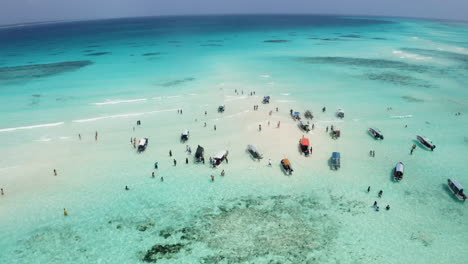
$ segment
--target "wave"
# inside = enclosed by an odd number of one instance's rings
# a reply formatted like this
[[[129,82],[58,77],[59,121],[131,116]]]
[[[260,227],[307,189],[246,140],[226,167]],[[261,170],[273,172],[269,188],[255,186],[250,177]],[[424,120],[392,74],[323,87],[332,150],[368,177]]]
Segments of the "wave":
[[[168,96],[165,98],[175,98],[182,97],[180,95],[177,95],[173,96]]]
[[[113,104],[128,103],[135,102],[144,101],[148,100],[146,98],[143,98],[139,99],[123,100],[118,100],[114,101],[110,100],[104,102],[92,103],[90,104],[97,105],[104,105]]]
[[[31,129],[45,127],[50,127],[62,125],[65,123],[63,122],[58,122],[56,123],[44,124],[28,126],[19,127],[11,128],[0,129],[0,132],[6,132],[18,130]]]
[[[260,77],[266,78],[270,78],[272,76],[268,75],[260,75]]]
[[[294,100],[276,100],[276,102],[282,103],[286,103],[295,102]]]
[[[35,140],[33,141],[40,142],[47,142],[53,140],[50,138],[39,138],[41,139]]]
[[[121,118],[138,116],[155,113],[163,112],[174,111],[178,109],[166,109],[164,110],[158,110],[146,112],[137,113],[119,114],[115,115],[103,116],[85,119],[74,120],[71,122],[80,123],[89,122],[101,120],[106,119]]]
[[[281,95],[288,96],[291,94],[289,93],[281,93]]]
[[[403,59],[410,58],[408,59],[425,60],[429,60],[433,58],[431,57],[422,56],[417,54],[412,53],[404,52],[400,50],[395,50],[391,52],[400,58]]]
[[[403,115],[399,116],[390,116],[390,118],[400,119],[407,118],[411,118],[414,116],[410,115]]]

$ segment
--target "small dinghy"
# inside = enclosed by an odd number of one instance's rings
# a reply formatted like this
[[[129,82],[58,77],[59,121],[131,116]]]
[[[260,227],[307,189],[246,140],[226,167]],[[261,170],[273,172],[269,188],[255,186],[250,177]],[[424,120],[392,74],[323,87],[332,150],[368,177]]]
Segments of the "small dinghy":
[[[300,129],[306,132],[312,131],[311,130],[311,126],[309,122],[306,123],[302,121],[299,121],[298,125]]]
[[[142,138],[144,139],[140,139],[138,147],[138,152],[141,152],[145,150],[148,144],[148,138]]]
[[[369,128],[368,130],[371,135],[376,139],[382,139],[383,141],[384,137],[380,131],[380,130],[372,128]]]
[[[313,119],[314,116],[313,115],[311,111],[310,110],[307,110],[306,112],[305,110],[304,117],[308,119]]]
[[[189,138],[189,133],[188,129],[186,129],[182,132],[181,137],[181,141],[184,142],[188,140]]]
[[[336,170],[340,168],[340,153],[338,152],[333,152],[332,155],[330,163],[331,163],[331,168],[332,170]]]
[[[418,135],[417,138],[418,141],[426,147],[432,150],[433,151],[436,147],[432,142],[431,140],[425,137],[421,136]]]
[[[250,153],[253,158],[259,160],[263,158],[261,154],[259,152],[254,145],[250,144],[249,144],[247,148],[248,152]]]
[[[291,164],[289,160],[285,158],[281,160],[281,165],[284,171],[284,173],[291,175],[293,171],[292,166],[291,168]]]
[[[305,156],[308,156],[310,153],[309,149],[310,147],[310,142],[308,138],[302,138],[299,143],[300,145],[301,152],[304,153]]]
[[[338,109],[336,113],[337,117],[342,118],[344,118],[344,111],[342,109]]]
[[[221,151],[216,155],[213,157],[212,162],[213,167],[216,167],[220,165],[223,161],[227,159],[228,151],[226,150],[222,150],[224,151]]]
[[[399,181],[403,179],[404,171],[404,164],[402,162],[398,162],[395,167],[394,172],[394,179],[395,181]]]
[[[198,146],[196,150],[195,157],[195,161],[198,162],[203,162],[204,164],[204,148],[199,145]]]
[[[262,101],[263,104],[269,104],[270,100],[270,96],[264,96],[263,100]]]
[[[465,194],[463,192],[463,187],[456,181],[452,179],[448,179],[448,185],[452,193],[456,196],[458,200],[463,201],[465,201],[467,198]]]

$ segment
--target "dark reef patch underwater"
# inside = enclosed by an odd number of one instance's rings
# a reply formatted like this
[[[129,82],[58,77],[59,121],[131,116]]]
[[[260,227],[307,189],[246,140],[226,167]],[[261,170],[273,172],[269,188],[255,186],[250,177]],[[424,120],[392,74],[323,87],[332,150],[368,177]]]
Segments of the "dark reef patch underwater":
[[[226,200],[221,200],[217,205],[199,208],[181,218],[181,213],[185,209],[162,205],[154,207],[149,214],[143,215],[137,214],[123,218],[119,215],[92,227],[97,236],[90,237],[81,234],[89,232],[90,226],[85,223],[81,225],[65,224],[40,227],[27,237],[18,241],[14,254],[25,263],[39,256],[44,260],[53,259],[55,263],[69,262],[78,256],[89,263],[97,261],[96,250],[110,250],[109,255],[117,254],[125,258],[124,263],[155,263],[161,260],[177,263],[338,263],[340,257],[335,254],[337,250],[341,250],[338,239],[342,224],[339,216],[346,215],[351,217],[364,215],[370,206],[361,201],[348,199],[344,196],[336,196],[329,190],[329,199],[318,199],[315,195],[307,194],[264,196],[247,196]],[[372,259],[378,262],[379,256],[364,252],[347,252],[350,263],[366,263]],[[120,255],[123,247],[127,251]]]
[[[28,81],[33,79],[46,77],[72,71],[91,65],[94,62],[87,60],[80,61],[69,61],[56,63],[42,64],[37,64],[20,66],[8,67],[0,67],[0,82],[5,81]]]
[[[196,79],[192,77],[188,77],[186,78],[180,79],[163,83],[159,84],[161,86],[165,87],[169,87],[183,84],[187,82],[190,82],[195,80]]]
[[[364,67],[368,68],[381,69],[394,69],[398,70],[415,72],[420,73],[424,73],[434,71],[432,67],[421,65],[410,64],[408,63],[390,60],[382,59],[356,58],[352,57],[296,57],[295,60],[299,62],[310,64],[327,64],[349,66]]]
[[[221,206],[204,210],[202,214],[195,217],[190,225],[177,228],[172,227],[159,231],[160,242],[154,245],[143,254],[142,260],[146,262],[155,262],[163,258],[177,258],[177,254],[188,253],[195,251],[197,247],[207,248],[209,253],[196,262],[203,263],[254,263],[260,259],[267,260],[271,263],[304,263],[318,260],[317,252],[326,252],[331,249],[338,232],[338,224],[325,213],[327,207],[314,199],[306,196],[287,196],[281,195],[269,197],[250,197],[232,200],[228,201]],[[169,239],[171,243],[164,242]]]

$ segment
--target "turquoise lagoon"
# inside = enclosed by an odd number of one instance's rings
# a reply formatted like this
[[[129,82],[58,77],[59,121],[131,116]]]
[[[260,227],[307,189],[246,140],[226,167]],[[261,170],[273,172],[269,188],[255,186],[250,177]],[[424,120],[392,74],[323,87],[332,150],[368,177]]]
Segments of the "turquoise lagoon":
[[[468,97],[468,25],[459,22],[369,17],[259,15],[140,18],[62,23],[0,29],[0,187],[6,191],[0,200],[0,258],[3,263],[427,263],[464,263],[468,261],[467,205],[455,200],[446,186],[446,178],[454,178],[468,186],[466,157],[468,153],[467,119]],[[229,162],[214,170],[207,165],[193,163],[193,157],[185,152],[186,146],[178,141],[184,128],[190,129],[191,139],[186,143],[194,150],[201,144],[209,157],[224,149],[229,150]],[[289,115],[289,109],[313,112],[315,129],[308,135],[314,148],[312,157],[300,156],[296,145],[303,134]],[[437,147],[433,153],[419,146],[411,156],[409,152],[417,134],[432,138]],[[391,180],[392,168],[400,161],[406,164],[405,178],[397,184]],[[148,150],[138,155],[129,141],[133,138],[149,137]],[[265,154],[263,161],[255,162],[246,154],[246,146],[253,143]],[[329,170],[328,159],[334,150],[342,153],[342,167],[337,171]],[[295,170],[292,176],[286,176],[280,171],[279,160],[289,157]],[[367,133],[367,127],[377,127],[385,134],[385,141],[375,141]],[[331,139],[325,131],[330,124],[340,128],[343,135],[337,140]],[[259,103],[265,94],[273,97],[269,106]],[[345,109],[346,116],[342,120],[335,117],[337,108]],[[226,113],[215,112],[219,104],[226,104]],[[372,206],[376,200],[382,209],[377,213]],[[369,157],[369,150],[375,150],[377,157]],[[154,161],[159,162],[159,169],[153,170]],[[69,215],[64,217],[62,208],[67,208]],[[95,131],[99,133],[98,141],[93,140]],[[383,190],[382,198],[377,197],[378,190]],[[223,168],[227,176],[219,176]]]

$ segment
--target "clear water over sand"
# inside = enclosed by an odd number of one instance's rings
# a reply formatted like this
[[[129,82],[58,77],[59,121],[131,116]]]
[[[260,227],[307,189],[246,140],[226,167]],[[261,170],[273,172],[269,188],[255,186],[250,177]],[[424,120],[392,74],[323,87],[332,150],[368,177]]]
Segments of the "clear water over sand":
[[[454,178],[468,187],[466,156],[468,152],[467,120],[468,94],[468,29],[467,24],[403,19],[334,17],[328,16],[212,16],[129,19],[55,24],[2,29],[0,33],[0,186],[6,193],[0,200],[0,259],[13,263],[193,263],[459,263],[468,258],[467,205],[455,200],[446,186],[446,178]],[[224,149],[229,150],[229,163],[214,169],[205,164],[193,164],[193,156],[185,152],[187,143],[194,152],[198,144],[203,146],[207,158]],[[308,109],[314,113],[314,130],[305,135],[289,115],[290,108],[302,112]],[[419,145],[412,156],[409,152],[416,135],[426,135],[438,146],[433,153]],[[304,135],[310,138],[314,153],[306,158],[298,151],[298,141]],[[406,165],[405,178],[399,183],[392,182],[392,169],[399,160]],[[133,138],[149,137],[148,150],[138,155],[129,140]],[[342,154],[341,170],[331,172],[328,162],[333,150]],[[247,144],[254,143],[265,158],[257,163],[246,152]],[[279,163],[285,156],[291,160],[295,172],[290,177],[282,173]],[[367,134],[367,127],[379,128],[386,138],[377,142]],[[342,136],[335,141],[324,131],[331,125],[341,128]],[[180,132],[189,128],[191,137],[185,145],[179,141]],[[339,108],[345,109],[345,119],[338,119],[334,113]],[[264,94],[272,97],[270,105],[260,104]],[[227,105],[223,114],[215,112],[219,104]],[[372,206],[376,200],[381,210],[377,213]],[[63,217],[63,208],[67,208],[69,216]],[[375,150],[375,157],[369,157],[369,150]],[[158,170],[152,169],[155,161],[159,163]]]

